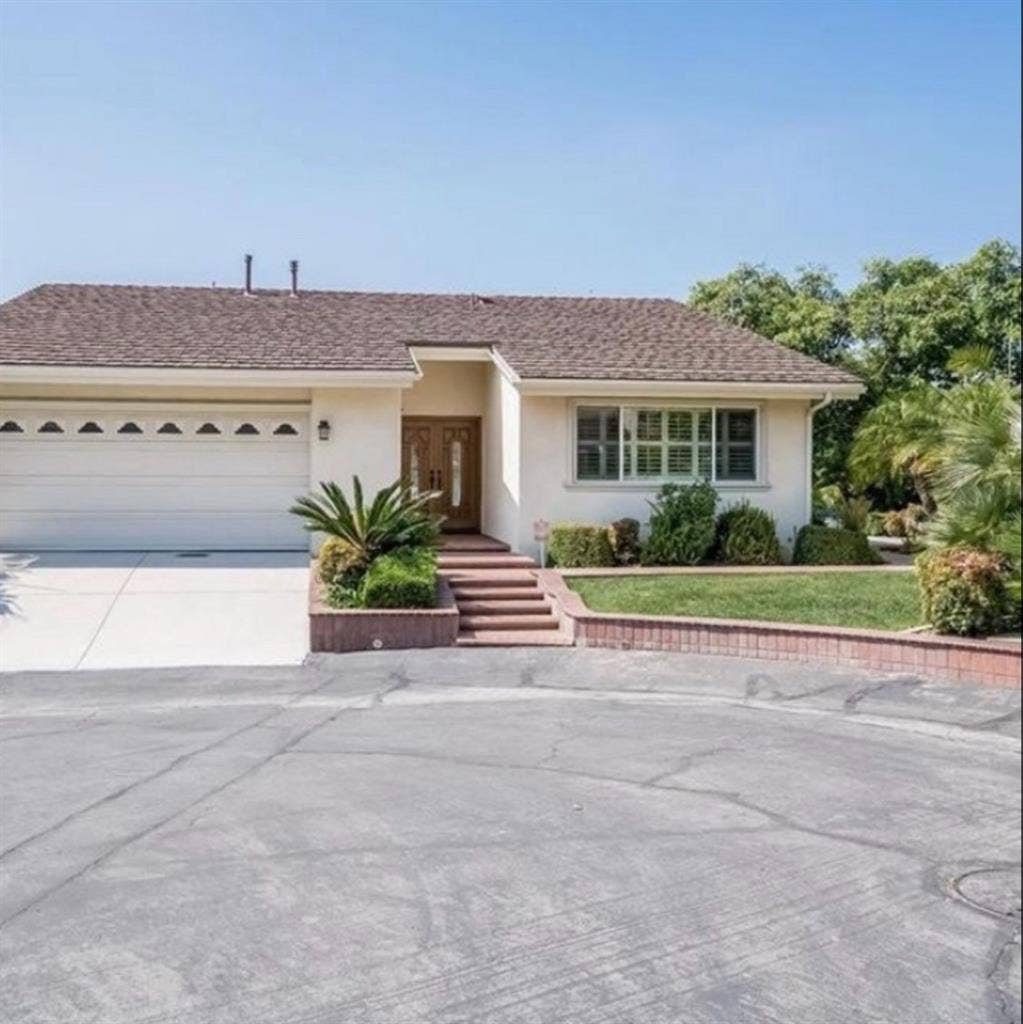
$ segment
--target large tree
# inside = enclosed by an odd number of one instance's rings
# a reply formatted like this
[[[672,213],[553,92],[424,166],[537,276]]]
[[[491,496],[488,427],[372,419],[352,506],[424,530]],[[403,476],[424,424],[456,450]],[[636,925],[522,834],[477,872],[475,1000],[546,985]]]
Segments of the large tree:
[[[995,239],[962,263],[943,265],[923,257],[872,260],[865,264],[862,281],[845,295],[837,286],[832,275],[824,267],[802,267],[791,277],[766,267],[743,264],[724,277],[696,283],[688,299],[693,305],[828,362],[841,364],[862,376],[868,393],[858,402],[840,402],[820,412],[815,425],[815,482],[848,484],[847,459],[858,426],[864,415],[884,398],[924,383],[948,383],[953,377],[948,364],[954,352],[968,346],[982,346],[995,352],[999,371],[1020,379],[1020,251],[1010,243]],[[906,495],[895,480],[887,500],[897,502]]]

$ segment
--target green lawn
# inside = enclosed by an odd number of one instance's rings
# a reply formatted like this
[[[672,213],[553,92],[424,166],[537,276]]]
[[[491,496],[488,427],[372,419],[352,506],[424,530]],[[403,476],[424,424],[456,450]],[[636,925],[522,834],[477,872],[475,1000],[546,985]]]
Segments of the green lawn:
[[[898,630],[906,629],[922,622],[916,575],[911,572],[838,572],[764,575],[684,575],[660,576],[570,577],[567,582],[593,611],[603,612],[729,618]]]

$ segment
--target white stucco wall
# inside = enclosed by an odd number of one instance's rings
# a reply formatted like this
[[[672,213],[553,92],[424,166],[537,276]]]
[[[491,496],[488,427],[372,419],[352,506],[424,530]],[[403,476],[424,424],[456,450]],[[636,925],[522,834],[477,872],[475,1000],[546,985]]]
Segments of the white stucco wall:
[[[310,474],[312,487],[320,481],[334,480],[349,493],[353,476],[358,475],[367,495],[396,481],[400,474],[401,390],[396,388],[332,388],[312,390],[310,415]],[[330,424],[330,439],[322,442],[317,436],[317,424],[325,418]]]
[[[539,547],[532,540],[533,519],[606,523],[628,515],[645,524],[649,517],[649,502],[658,487],[633,484],[576,484],[572,482],[572,402],[565,397],[521,397],[522,442],[521,447],[521,499],[517,532],[519,550],[536,556]],[[761,484],[755,485],[719,485],[720,509],[744,498],[775,515],[781,542],[790,547],[797,529],[805,523],[806,497],[805,401],[770,401],[761,402],[760,431]],[[601,403],[616,404],[617,399],[601,399]],[[623,399],[624,404],[636,404],[636,399]]]
[[[488,379],[491,368],[489,364],[481,362],[460,362],[427,361],[420,363],[424,375],[412,387],[402,392],[402,414],[408,416],[464,416],[483,417],[487,403]]]
[[[521,397],[515,389],[494,366],[489,366],[486,377],[486,401],[483,423],[483,532],[502,540],[516,549],[520,547],[521,503]]]

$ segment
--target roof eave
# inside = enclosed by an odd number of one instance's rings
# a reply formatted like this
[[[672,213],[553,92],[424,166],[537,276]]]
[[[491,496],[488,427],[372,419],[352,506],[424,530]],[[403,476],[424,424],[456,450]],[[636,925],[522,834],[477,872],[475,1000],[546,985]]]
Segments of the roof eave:
[[[148,386],[177,385],[182,386],[305,387],[409,388],[417,378],[416,370],[341,370],[168,367],[68,366],[22,364],[0,364],[0,383],[129,385]]]
[[[855,399],[865,392],[865,386],[857,382],[774,382],[746,381],[678,381],[660,380],[561,378],[522,378],[516,385],[522,394],[578,397],[607,396],[655,398],[660,397],[684,398],[689,397],[795,398],[811,400],[829,394],[835,399]]]

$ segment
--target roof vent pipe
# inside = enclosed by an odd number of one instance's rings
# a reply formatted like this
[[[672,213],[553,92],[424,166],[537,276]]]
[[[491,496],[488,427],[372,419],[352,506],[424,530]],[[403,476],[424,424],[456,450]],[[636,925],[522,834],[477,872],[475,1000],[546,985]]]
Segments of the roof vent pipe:
[[[291,294],[294,298],[298,296],[298,270],[299,264],[297,260],[293,259],[289,262],[289,267],[291,279]]]
[[[251,254],[245,254],[244,259],[245,271],[244,295],[253,295],[252,284],[252,264],[253,258]]]

